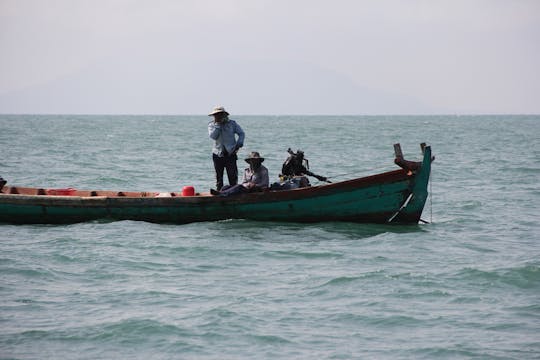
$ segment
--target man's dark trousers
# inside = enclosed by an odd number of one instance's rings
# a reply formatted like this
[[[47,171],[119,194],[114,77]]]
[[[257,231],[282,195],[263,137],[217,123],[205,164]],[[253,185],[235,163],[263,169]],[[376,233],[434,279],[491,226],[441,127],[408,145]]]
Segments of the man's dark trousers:
[[[224,171],[226,168],[229,184],[230,185],[236,185],[238,181],[237,154],[220,157],[213,153],[213,158],[214,166],[216,174],[216,187],[219,192],[223,186],[223,179]]]

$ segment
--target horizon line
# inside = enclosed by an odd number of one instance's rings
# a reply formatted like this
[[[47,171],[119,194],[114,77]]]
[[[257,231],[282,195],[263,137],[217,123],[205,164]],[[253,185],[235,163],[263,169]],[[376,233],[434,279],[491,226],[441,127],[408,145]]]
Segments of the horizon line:
[[[284,113],[282,114],[232,114],[231,117],[240,116],[305,116],[342,116],[346,117],[359,116],[454,116],[458,117],[461,116],[540,116],[540,113],[428,113],[397,113],[361,114],[347,114],[329,113],[313,114],[291,113],[288,114]],[[40,113],[24,113],[0,113],[0,116],[209,116],[204,113],[189,114],[171,113],[56,113],[52,112]]]

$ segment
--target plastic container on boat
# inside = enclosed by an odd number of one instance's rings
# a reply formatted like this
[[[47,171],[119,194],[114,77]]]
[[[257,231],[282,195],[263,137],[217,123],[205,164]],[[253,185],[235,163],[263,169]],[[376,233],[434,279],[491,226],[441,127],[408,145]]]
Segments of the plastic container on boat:
[[[194,196],[195,194],[195,190],[193,186],[184,186],[182,190],[182,196]]]

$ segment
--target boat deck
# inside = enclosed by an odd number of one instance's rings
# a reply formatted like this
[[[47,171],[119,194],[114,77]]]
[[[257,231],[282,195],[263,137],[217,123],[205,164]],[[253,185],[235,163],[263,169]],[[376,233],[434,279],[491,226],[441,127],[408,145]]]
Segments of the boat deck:
[[[109,197],[113,198],[117,197],[140,198],[167,197],[185,197],[181,193],[173,192],[141,192],[131,191],[85,190],[78,190],[70,188],[64,189],[53,189],[37,188],[13,186],[4,186],[0,192],[0,195],[5,194],[12,194],[36,196],[36,195],[45,196],[61,196],[90,197]],[[213,196],[208,192],[204,192],[200,193],[196,193],[193,197],[208,197]]]

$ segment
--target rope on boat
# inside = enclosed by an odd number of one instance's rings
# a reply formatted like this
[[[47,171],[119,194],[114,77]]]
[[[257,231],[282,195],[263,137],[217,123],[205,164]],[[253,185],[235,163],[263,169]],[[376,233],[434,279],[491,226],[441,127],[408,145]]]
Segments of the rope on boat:
[[[397,215],[407,206],[414,194],[414,193],[411,192],[405,201],[396,213],[393,214],[387,221],[388,223],[392,222]]]

